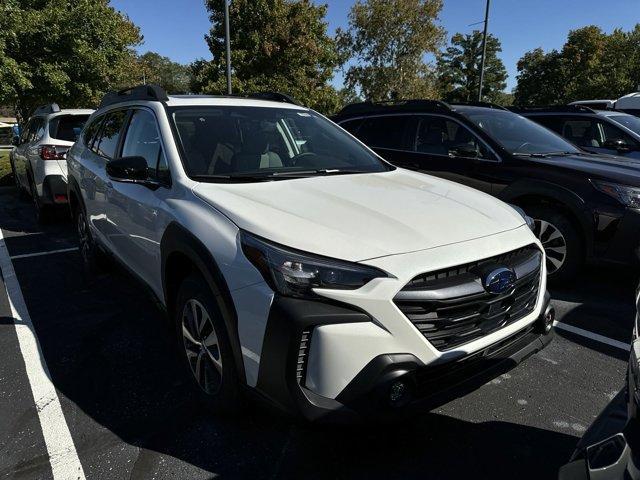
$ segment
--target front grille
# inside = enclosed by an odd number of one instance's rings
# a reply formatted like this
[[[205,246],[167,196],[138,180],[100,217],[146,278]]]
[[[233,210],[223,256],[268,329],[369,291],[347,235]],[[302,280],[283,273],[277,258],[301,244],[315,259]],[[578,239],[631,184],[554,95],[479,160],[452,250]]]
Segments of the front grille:
[[[296,377],[298,384],[304,386],[304,381],[306,377],[306,373],[308,357],[308,352],[310,344],[312,329],[302,331],[296,366]]]
[[[445,351],[470,342],[493,332],[522,318],[534,310],[539,291],[542,255],[539,249],[533,244],[498,256],[434,272],[419,275],[413,279],[396,295],[394,302],[405,315],[436,349]],[[488,293],[482,285],[482,272],[494,267],[503,266],[513,269],[517,278],[515,286],[512,290],[499,295]]]

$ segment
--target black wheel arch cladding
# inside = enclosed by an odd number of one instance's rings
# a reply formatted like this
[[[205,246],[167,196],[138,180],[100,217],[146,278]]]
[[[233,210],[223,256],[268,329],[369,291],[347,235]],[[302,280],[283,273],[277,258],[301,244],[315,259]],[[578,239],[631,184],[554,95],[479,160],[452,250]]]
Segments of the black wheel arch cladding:
[[[221,312],[228,335],[237,372],[241,383],[246,384],[244,364],[237,326],[237,314],[233,300],[223,275],[215,259],[206,247],[190,232],[176,222],[171,222],[166,229],[161,240],[161,266],[164,300],[170,318],[174,318],[176,306],[175,302],[180,280],[186,278],[183,273],[193,270],[202,276],[216,299]],[[174,255],[178,256],[189,262],[188,269],[182,269],[183,275],[178,278],[173,278],[171,269],[177,266],[172,264]],[[181,264],[181,268],[187,267]]]

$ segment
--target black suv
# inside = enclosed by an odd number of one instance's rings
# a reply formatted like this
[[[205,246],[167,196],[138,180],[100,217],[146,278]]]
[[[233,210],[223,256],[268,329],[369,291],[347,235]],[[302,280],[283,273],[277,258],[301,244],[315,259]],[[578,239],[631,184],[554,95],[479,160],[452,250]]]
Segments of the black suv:
[[[365,102],[346,106],[333,120],[373,149],[391,163],[455,181],[486,192],[521,208],[534,219],[536,233],[545,247],[549,276],[556,281],[573,277],[585,261],[623,264],[638,263],[640,256],[640,163],[630,159],[586,153],[545,127],[498,106],[482,103],[477,104],[451,105],[439,101],[411,100],[399,102],[379,103]]]

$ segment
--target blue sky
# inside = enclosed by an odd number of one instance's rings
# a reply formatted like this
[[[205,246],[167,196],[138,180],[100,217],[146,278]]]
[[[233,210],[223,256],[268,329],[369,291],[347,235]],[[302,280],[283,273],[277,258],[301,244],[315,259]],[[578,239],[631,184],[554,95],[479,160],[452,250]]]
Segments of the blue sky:
[[[640,1],[634,0],[492,0],[489,30],[500,39],[503,47],[502,57],[509,74],[508,91],[515,85],[516,63],[523,53],[537,47],[548,49],[561,47],[569,30],[592,24],[598,25],[606,31],[610,31],[618,27],[627,30],[640,22]],[[181,63],[187,63],[197,58],[211,58],[203,37],[208,31],[210,25],[203,0],[111,0],[111,4],[117,9],[125,13],[140,27],[145,40],[139,51],[152,50]],[[440,22],[450,36],[457,32],[468,32],[483,25],[472,26],[468,25],[483,20],[485,0],[445,0]],[[346,25],[349,8],[354,2],[350,0],[316,0],[316,3],[327,3],[329,7],[327,19],[332,33],[338,27]],[[343,82],[340,74],[333,80],[337,87]]]

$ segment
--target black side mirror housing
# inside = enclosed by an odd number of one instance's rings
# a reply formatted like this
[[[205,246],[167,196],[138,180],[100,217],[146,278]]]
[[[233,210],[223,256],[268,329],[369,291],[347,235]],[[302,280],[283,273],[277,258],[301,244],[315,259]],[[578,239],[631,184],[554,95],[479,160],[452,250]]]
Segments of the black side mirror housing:
[[[142,157],[138,156],[132,156],[130,157],[123,157],[110,160],[106,165],[106,173],[112,180],[120,182],[148,184],[154,182],[149,176],[149,171],[146,160]]]
[[[454,146],[450,150],[450,154],[457,157],[475,158],[479,157],[479,152],[476,146],[468,144],[462,144]]]
[[[604,142],[603,144],[603,148],[614,149],[618,151],[627,151],[631,150],[631,147],[622,139],[616,138],[618,139],[609,139]]]

